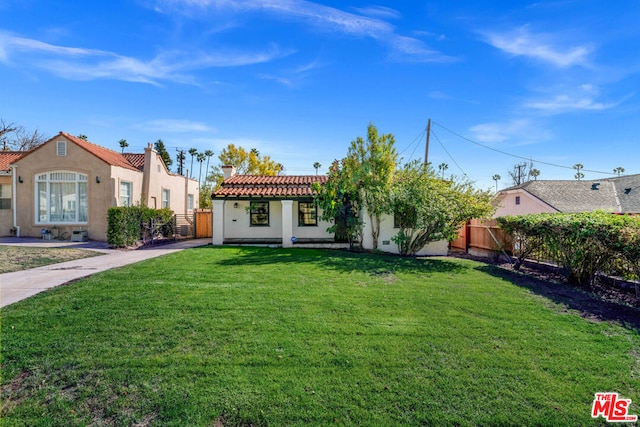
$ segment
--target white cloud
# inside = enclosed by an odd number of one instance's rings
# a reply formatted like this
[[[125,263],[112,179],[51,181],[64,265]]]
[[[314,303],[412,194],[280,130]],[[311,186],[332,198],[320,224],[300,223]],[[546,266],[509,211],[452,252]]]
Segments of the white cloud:
[[[600,88],[592,83],[585,83],[575,87],[566,87],[555,90],[555,94],[549,95],[545,98],[538,98],[524,103],[525,107],[552,114],[583,110],[587,110],[596,111],[609,109],[615,107],[631,96],[629,95],[616,102],[603,102],[598,100],[600,93]]]
[[[490,144],[497,144],[509,141],[514,141],[521,145],[531,143],[545,139],[549,136],[547,132],[536,127],[533,122],[527,119],[515,119],[510,121],[501,123],[495,122],[478,124],[470,128],[474,140],[480,142]]]
[[[393,9],[387,7],[379,6],[369,6],[371,7],[357,8],[354,9],[360,14],[371,17],[393,19],[399,19],[401,16],[399,12]]]
[[[523,56],[532,58],[543,62],[548,63],[560,68],[566,68],[578,65],[584,66],[587,65],[588,58],[594,49],[591,46],[583,45],[564,47],[562,39],[548,34],[532,34],[525,26],[514,31],[505,33],[486,33],[485,35],[487,42],[498,49],[515,56]]]
[[[207,10],[219,12],[224,11],[235,13],[267,13],[303,22],[321,30],[332,32],[338,32],[356,37],[368,37],[376,40],[391,47],[394,51],[393,57],[397,58],[404,57],[415,61],[432,62],[451,61],[450,57],[427,47],[423,42],[417,39],[397,34],[394,27],[381,18],[396,18],[400,15],[393,9],[382,7],[375,7],[355,10],[361,14],[346,12],[342,10],[305,0],[166,0],[161,4],[170,9],[176,9],[191,16],[198,16]]]
[[[290,51],[280,51],[275,45],[262,52],[223,51],[211,52],[183,52],[167,51],[159,54],[149,60],[145,60],[121,55],[116,53],[99,50],[53,45],[32,39],[0,33],[0,60],[7,62],[11,59],[25,65],[33,65],[65,78],[76,80],[110,79],[153,84],[157,85],[164,81],[173,81],[183,83],[194,83],[194,79],[186,73],[214,67],[234,67],[268,62],[290,54]]]
[[[557,95],[551,99],[529,102],[525,104],[526,107],[541,110],[552,113],[573,111],[576,110],[605,110],[614,107],[620,103],[605,103],[597,101],[590,97],[574,97],[567,95]]]
[[[172,119],[155,119],[157,120],[152,120],[136,125],[135,127],[142,130],[152,132],[175,133],[206,132],[214,132],[214,129],[201,122],[197,122],[188,120]]]

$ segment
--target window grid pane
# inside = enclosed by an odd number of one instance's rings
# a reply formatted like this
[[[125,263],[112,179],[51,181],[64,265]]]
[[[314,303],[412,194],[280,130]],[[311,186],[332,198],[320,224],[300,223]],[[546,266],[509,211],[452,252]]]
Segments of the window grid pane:
[[[251,202],[250,221],[250,226],[269,226],[269,202]]]
[[[11,185],[9,184],[1,184],[0,187],[0,209],[11,209]]]
[[[86,223],[88,219],[88,190],[87,175],[68,171],[55,171],[44,174],[36,175],[36,191],[35,198],[37,223]]]
[[[317,209],[315,203],[309,202],[299,202],[298,206],[299,226],[313,226],[317,225]]]

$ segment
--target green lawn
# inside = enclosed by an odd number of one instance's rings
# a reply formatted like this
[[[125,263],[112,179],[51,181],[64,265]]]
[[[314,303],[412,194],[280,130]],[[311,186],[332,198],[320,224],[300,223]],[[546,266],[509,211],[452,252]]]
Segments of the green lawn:
[[[333,251],[205,247],[184,251],[93,276],[2,309],[2,425],[175,425],[227,426],[234,425],[479,425],[606,425],[603,418],[592,420],[590,413],[595,392],[614,391],[634,401],[630,413],[640,415],[640,333],[637,328],[586,320],[574,311],[513,282],[497,270],[472,261],[453,259],[414,259]]]

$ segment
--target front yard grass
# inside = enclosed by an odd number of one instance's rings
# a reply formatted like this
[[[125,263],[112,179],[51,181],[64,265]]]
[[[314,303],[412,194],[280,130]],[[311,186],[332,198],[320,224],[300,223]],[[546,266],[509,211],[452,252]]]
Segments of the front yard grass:
[[[0,274],[5,273],[33,268],[68,261],[100,255],[101,253],[94,251],[69,248],[47,248],[0,245]]]
[[[591,405],[596,392],[614,391],[633,401],[629,413],[640,414],[640,334],[637,327],[582,318],[577,311],[514,283],[509,275],[475,261],[443,258],[413,259],[336,251],[255,248],[207,247],[188,250],[99,274],[1,309],[2,425],[156,425],[169,426],[398,425],[536,425],[540,426],[607,425],[603,418],[591,419]]]

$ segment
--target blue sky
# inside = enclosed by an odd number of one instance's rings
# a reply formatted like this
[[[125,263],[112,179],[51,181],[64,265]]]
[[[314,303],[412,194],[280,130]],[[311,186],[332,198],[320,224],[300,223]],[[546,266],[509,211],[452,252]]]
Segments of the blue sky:
[[[500,186],[509,185],[508,171],[524,158],[533,159],[542,179],[573,179],[573,164],[583,163],[585,179],[601,179],[620,165],[629,173],[640,173],[640,96],[637,92],[640,74],[640,2],[588,0],[527,1],[439,1],[169,0],[91,1],[3,0],[0,4],[0,118],[53,137],[58,131],[88,135],[92,142],[120,151],[118,140],[127,139],[130,151],[141,152],[146,144],[161,138],[174,157],[176,148],[219,151],[229,143],[256,149],[284,165],[286,175],[314,174],[313,163],[319,161],[324,172],[333,159],[345,156],[349,141],[365,134],[370,121],[382,132],[395,134],[397,147],[404,160],[423,158],[427,120],[432,119],[429,159],[435,166],[448,163],[447,174],[466,175],[481,188],[494,188],[493,174],[501,174]]]

